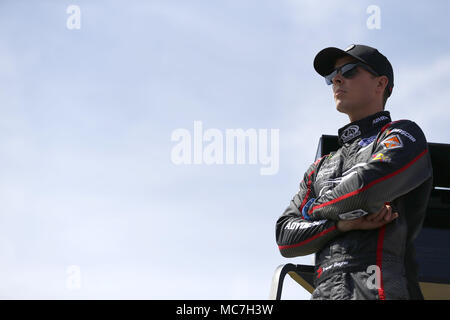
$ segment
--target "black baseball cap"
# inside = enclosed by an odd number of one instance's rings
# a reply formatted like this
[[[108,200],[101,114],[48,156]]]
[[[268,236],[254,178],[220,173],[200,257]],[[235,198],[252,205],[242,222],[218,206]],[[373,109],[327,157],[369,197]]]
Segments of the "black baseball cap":
[[[387,87],[391,95],[394,84],[394,78],[392,66],[388,59],[376,49],[369,46],[352,44],[343,50],[335,47],[329,47],[322,50],[317,54],[314,60],[314,69],[322,76],[326,76],[333,72],[335,63],[337,59],[346,56],[350,56],[365,64],[369,65],[373,70],[377,72],[379,76],[384,75],[389,79]]]

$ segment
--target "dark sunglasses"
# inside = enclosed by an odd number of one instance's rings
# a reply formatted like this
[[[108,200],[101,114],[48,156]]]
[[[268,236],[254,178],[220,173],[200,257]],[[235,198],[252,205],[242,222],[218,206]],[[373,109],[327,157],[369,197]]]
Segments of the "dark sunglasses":
[[[333,78],[340,72],[344,78],[349,79],[353,78],[357,73],[358,71],[357,67],[361,67],[376,76],[379,76],[377,72],[376,72],[369,66],[363,63],[359,62],[357,63],[349,63],[337,68],[331,73],[329,75],[325,76],[325,80],[327,84],[327,85],[331,85],[332,83]]]

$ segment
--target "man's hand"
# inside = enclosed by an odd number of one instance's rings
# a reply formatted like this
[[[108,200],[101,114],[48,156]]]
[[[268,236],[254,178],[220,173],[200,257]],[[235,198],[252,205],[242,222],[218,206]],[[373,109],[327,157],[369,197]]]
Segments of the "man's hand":
[[[398,212],[392,213],[392,206],[385,204],[379,212],[369,214],[365,216],[356,219],[350,220],[342,220],[338,221],[337,225],[337,229],[344,232],[352,230],[368,230],[375,229],[379,228],[388,223],[389,223],[398,217]]]

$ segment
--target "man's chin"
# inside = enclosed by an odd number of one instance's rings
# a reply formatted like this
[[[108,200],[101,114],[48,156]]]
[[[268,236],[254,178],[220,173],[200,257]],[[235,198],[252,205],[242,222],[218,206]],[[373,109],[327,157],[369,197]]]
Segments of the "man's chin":
[[[336,101],[336,110],[342,113],[348,114],[347,113],[347,111],[344,104],[340,101]]]

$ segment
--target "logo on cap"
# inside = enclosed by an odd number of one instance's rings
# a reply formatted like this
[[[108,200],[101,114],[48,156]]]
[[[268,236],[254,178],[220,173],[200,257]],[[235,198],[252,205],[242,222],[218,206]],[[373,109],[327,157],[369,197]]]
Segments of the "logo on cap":
[[[357,45],[353,44],[349,46],[343,51],[348,51],[352,49]]]

